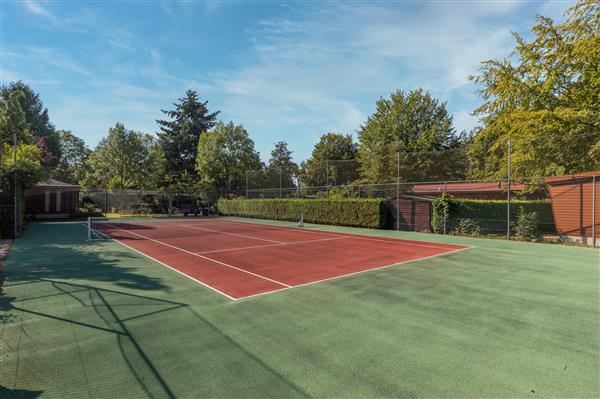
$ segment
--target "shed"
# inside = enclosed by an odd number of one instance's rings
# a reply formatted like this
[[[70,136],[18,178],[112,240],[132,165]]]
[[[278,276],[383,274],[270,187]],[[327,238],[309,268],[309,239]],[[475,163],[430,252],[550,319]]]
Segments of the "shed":
[[[65,218],[78,212],[80,186],[59,181],[54,178],[38,183],[25,191],[25,212],[29,217],[38,218]]]
[[[407,231],[421,231],[425,232],[430,231],[431,227],[432,205],[434,198],[426,197],[421,197],[409,195],[402,195],[397,198],[393,198],[388,201],[391,217],[390,227],[400,230]]]
[[[592,237],[600,237],[600,170],[573,175],[545,178],[546,183],[548,184],[552,203],[552,209],[557,232],[561,235],[576,239],[583,242],[589,242]],[[595,179],[595,188],[593,183]]]

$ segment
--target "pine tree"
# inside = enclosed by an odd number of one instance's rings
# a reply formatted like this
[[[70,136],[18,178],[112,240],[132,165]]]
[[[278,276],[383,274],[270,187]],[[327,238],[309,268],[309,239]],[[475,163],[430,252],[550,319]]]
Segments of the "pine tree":
[[[164,173],[167,180],[167,184],[171,185],[184,176],[191,178],[196,178],[196,163],[198,144],[200,136],[205,133],[215,125],[219,111],[210,113],[207,107],[208,101],[203,102],[199,101],[197,94],[194,90],[188,90],[184,98],[179,99],[175,106],[175,110],[160,110],[170,118],[170,120],[157,120],[161,132],[157,133],[164,157]]]

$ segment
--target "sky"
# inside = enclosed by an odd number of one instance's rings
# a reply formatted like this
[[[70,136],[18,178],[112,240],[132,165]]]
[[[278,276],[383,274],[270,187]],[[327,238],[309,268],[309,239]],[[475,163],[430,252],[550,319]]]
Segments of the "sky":
[[[71,131],[93,148],[115,123],[122,122],[129,129],[150,133],[157,132],[156,119],[164,119],[161,109],[168,109],[190,89],[195,90],[211,111],[221,110],[220,119],[245,125],[264,161],[268,161],[274,142],[286,140],[297,162],[307,158],[321,135],[330,131],[353,135],[375,110],[375,102],[396,90],[425,89],[447,104],[458,132],[472,129],[478,123],[471,113],[481,102],[468,75],[476,74],[482,60],[507,57],[515,43],[511,31],[530,38],[537,13],[560,20],[572,2],[556,1],[284,1],[1,1],[0,84],[23,80],[38,92],[57,128]]]

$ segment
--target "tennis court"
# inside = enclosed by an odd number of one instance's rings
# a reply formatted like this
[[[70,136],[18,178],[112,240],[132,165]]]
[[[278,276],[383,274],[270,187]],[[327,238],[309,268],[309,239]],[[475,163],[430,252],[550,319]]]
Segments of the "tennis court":
[[[371,237],[357,234],[326,232],[293,227],[267,226],[260,224],[225,220],[126,221],[117,219],[99,222],[90,227],[97,235],[110,238],[234,300],[241,299],[348,276],[367,271],[451,253],[470,248],[465,246],[403,239]]]

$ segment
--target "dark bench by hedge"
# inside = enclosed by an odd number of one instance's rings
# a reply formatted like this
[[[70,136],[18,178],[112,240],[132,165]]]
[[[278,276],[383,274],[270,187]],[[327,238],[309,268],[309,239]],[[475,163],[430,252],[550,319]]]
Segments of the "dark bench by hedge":
[[[227,200],[221,199],[218,203],[219,211],[221,215],[250,217],[267,219],[297,221],[301,212],[304,214],[304,222],[358,227],[375,228],[385,228],[387,221],[387,211],[383,199],[255,199],[241,199]]]

